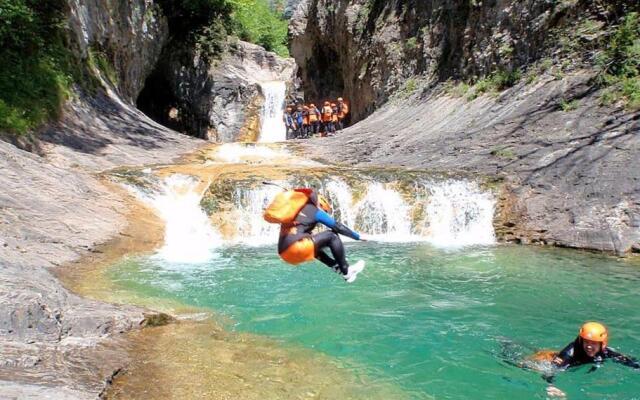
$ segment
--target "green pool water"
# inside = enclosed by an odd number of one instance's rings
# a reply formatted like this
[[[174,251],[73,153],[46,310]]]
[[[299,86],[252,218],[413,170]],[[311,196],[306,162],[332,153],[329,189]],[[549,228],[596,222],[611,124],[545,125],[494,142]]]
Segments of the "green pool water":
[[[229,247],[220,250],[216,258],[206,264],[170,264],[153,257],[125,260],[112,269],[111,277],[118,285],[143,295],[163,297],[210,309],[228,318],[230,330],[254,333],[272,338],[283,346],[300,346],[321,352],[374,379],[400,388],[409,398],[464,399],[546,398],[546,383],[537,372],[519,369],[504,361],[505,357],[513,360],[539,349],[559,349],[575,338],[579,326],[586,320],[603,320],[610,328],[610,346],[632,356],[640,356],[640,297],[638,293],[640,270],[638,263],[576,251],[505,246],[443,250],[424,244],[351,243],[347,245],[349,260],[365,259],[368,266],[353,285],[345,284],[340,277],[316,262],[295,268],[280,262],[273,247]],[[588,374],[589,367],[580,367],[557,375],[555,384],[571,399],[640,399],[640,372],[609,362],[595,372]]]

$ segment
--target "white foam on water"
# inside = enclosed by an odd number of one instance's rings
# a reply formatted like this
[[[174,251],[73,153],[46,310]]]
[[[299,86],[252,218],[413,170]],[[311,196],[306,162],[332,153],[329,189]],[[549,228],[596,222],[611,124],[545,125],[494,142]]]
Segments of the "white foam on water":
[[[447,181],[423,183],[413,199],[408,201],[404,196],[390,185],[379,182],[370,182],[363,197],[359,201],[354,200],[353,192],[346,182],[337,177],[324,183],[323,193],[332,204],[335,218],[346,225],[376,241],[393,242],[413,242],[420,241],[429,242],[437,246],[451,248],[473,245],[486,245],[495,243],[493,220],[495,201],[490,193],[483,192],[476,183],[464,181]],[[254,188],[237,188],[233,199],[236,218],[237,235],[232,242],[250,245],[261,245],[277,243],[279,226],[265,222],[262,218],[263,210],[281,189],[267,186]],[[415,210],[425,217],[415,221],[412,215]],[[278,182],[286,187],[291,185],[286,182]]]
[[[288,151],[283,150],[273,149],[267,146],[255,145],[250,145],[239,143],[226,143],[217,147],[213,156],[215,161],[222,163],[232,163],[230,164],[244,163],[254,161],[269,161],[288,158],[292,156]]]
[[[259,142],[269,143],[278,142],[286,141],[286,128],[283,119],[283,114],[286,91],[286,85],[284,81],[271,81],[260,83],[265,100],[261,114],[261,127],[260,131]]]
[[[178,174],[174,174],[164,179],[155,192],[150,194],[137,191],[141,198],[153,206],[165,223],[165,232],[164,245],[154,257],[173,263],[192,264],[205,263],[213,258],[217,257],[216,249],[223,243],[220,236],[212,226],[207,216],[200,206],[202,194],[197,192],[198,180],[192,177]]]
[[[263,218],[263,212],[276,195],[283,190],[274,186],[264,186],[246,191],[240,188],[235,189],[233,200],[236,211],[236,217],[235,222],[237,229],[237,235],[232,240],[233,243],[242,244],[250,246],[260,246],[277,243],[279,236],[280,225],[266,222]]]
[[[327,196],[327,200],[331,203],[334,210],[334,217],[349,227],[355,226],[356,219],[356,210],[353,206],[353,196],[352,191],[346,182],[340,179],[331,179],[325,186]]]
[[[473,182],[454,180],[443,181],[429,185],[430,196],[427,200],[426,215],[422,235],[430,242],[435,245],[445,247],[456,247],[474,245],[488,245],[495,244],[496,240],[493,225],[493,220],[495,205],[495,200],[491,194],[481,190],[477,183]]]
[[[398,242],[409,242],[422,239],[412,233],[412,222],[410,212],[411,208],[397,191],[386,187],[385,185],[379,182],[373,182],[369,184],[364,198],[355,205],[356,223],[357,229],[368,235],[372,238],[379,241]]]
[[[374,240],[388,242],[404,242],[427,241],[437,246],[451,248],[473,245],[489,245],[495,243],[493,220],[495,201],[491,193],[483,191],[477,183],[459,180],[451,180],[435,182],[422,182],[411,198],[395,189],[393,185],[380,182],[369,183],[363,196],[357,202],[349,185],[343,179],[335,178],[325,182],[322,191],[332,204],[335,217],[346,225]],[[155,257],[174,263],[205,263],[218,255],[216,251],[221,245],[238,244],[253,246],[271,245],[277,243],[280,225],[267,223],[263,218],[263,210],[282,189],[274,186],[239,187],[235,189],[232,200],[233,205],[230,216],[236,230],[230,239],[224,241],[200,206],[202,194],[197,191],[200,182],[192,177],[176,174],[161,181],[153,194],[136,190],[139,195],[156,209],[166,224],[165,243]],[[284,181],[278,183],[286,187],[293,185]],[[421,216],[419,221],[412,214]]]

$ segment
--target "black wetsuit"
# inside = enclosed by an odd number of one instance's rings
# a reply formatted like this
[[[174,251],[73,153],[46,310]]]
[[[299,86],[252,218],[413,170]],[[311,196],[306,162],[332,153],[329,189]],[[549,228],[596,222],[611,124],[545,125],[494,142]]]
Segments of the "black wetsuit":
[[[582,343],[581,338],[576,338],[576,340],[567,345],[564,349],[559,352],[555,360],[562,359],[561,363],[555,363],[562,368],[567,368],[592,363],[598,365],[607,359],[611,359],[616,362],[635,369],[640,369],[640,363],[633,359],[617,352],[607,347],[605,347],[593,357],[589,357],[585,352]]]
[[[353,231],[340,222],[336,222],[333,218],[316,206],[317,202],[317,195],[313,192],[309,203],[304,206],[295,218],[293,226],[282,225],[278,245],[278,252],[282,253],[291,245],[299,240],[306,238],[310,238],[314,243],[315,251],[315,258],[329,267],[340,271],[344,276],[348,271],[348,265],[345,254],[344,247],[341,240],[337,234],[341,234],[359,240],[359,234]],[[325,231],[312,235],[312,231],[319,222],[331,229],[330,231]],[[330,248],[333,258],[323,250],[326,247]]]

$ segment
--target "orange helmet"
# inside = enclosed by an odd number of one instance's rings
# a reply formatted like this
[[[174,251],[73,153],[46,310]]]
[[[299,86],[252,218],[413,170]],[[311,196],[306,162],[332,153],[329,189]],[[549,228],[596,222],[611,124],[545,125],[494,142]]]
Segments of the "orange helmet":
[[[329,101],[325,101],[324,104],[326,106],[330,105],[330,102]]]
[[[343,100],[343,98],[342,97],[338,97],[337,100],[338,102],[342,102]]]
[[[602,324],[597,322],[587,322],[583,324],[579,332],[579,335],[581,338],[597,342],[601,342],[605,347],[608,342],[608,331],[606,327]]]
[[[330,204],[327,199],[322,196],[318,195],[318,206],[324,211],[328,213],[332,212],[332,208]]]

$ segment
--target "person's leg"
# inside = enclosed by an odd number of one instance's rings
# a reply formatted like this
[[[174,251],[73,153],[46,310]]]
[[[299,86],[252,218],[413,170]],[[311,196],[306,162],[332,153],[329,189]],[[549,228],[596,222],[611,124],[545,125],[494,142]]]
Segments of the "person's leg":
[[[338,269],[337,262],[327,254],[324,250],[320,249],[315,251],[315,258],[330,268],[337,271]]]
[[[312,239],[315,245],[316,253],[316,258],[323,248],[328,247],[332,254],[334,259],[337,263],[339,268],[343,275],[347,275],[349,266],[346,260],[344,247],[342,242],[338,235],[331,231],[324,231],[312,236]]]

